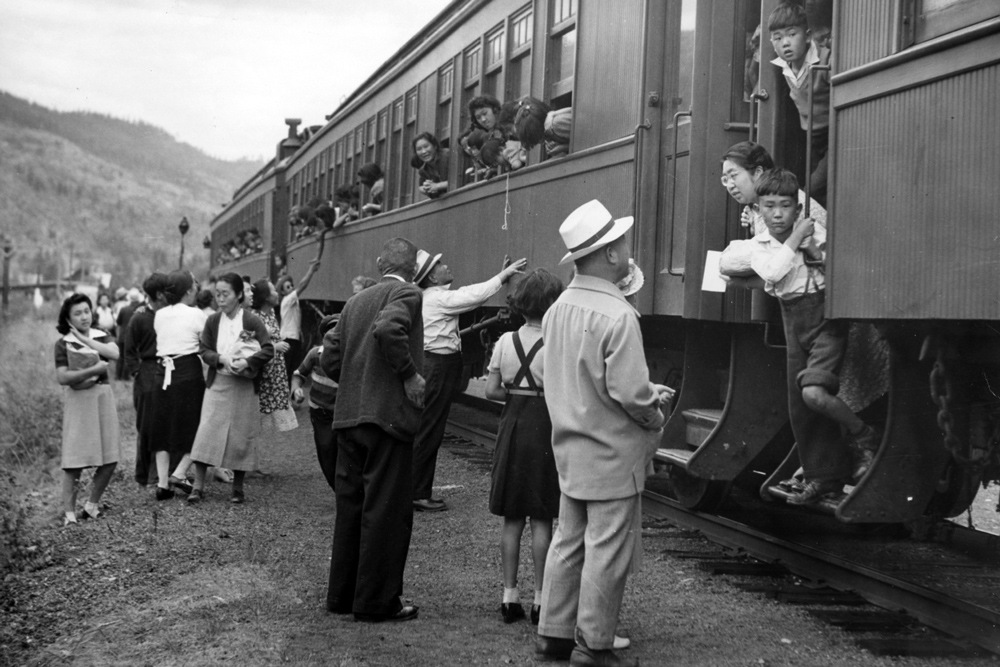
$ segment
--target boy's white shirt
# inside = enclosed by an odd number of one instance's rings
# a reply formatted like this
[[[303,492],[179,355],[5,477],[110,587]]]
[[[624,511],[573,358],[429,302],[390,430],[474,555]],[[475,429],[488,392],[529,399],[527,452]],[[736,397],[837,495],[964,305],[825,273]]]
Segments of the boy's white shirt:
[[[752,238],[755,243],[751,259],[751,267],[765,282],[765,293],[784,299],[825,290],[825,277],[822,271],[805,265],[803,252],[792,249],[772,236],[769,231],[765,231]],[[824,226],[814,225],[813,240],[825,258],[826,230]]]

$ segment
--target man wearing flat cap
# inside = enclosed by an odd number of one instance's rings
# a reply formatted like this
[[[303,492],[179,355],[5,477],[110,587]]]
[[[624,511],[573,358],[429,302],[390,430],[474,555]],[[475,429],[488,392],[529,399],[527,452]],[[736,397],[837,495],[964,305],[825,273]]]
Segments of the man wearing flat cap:
[[[569,251],[560,263],[575,262],[577,275],[543,318],[545,394],[552,423],[552,442],[561,491],[559,521],[546,560],[535,656],[541,660],[570,660],[571,665],[633,665],[614,652],[616,628],[627,576],[640,552],[641,518],[640,495],[644,488],[646,470],[662,434],[666,407],[674,393],[670,388],[650,382],[637,313],[616,284],[629,274],[630,247],[626,235],[633,223],[632,217],[616,219],[595,199],[573,211],[558,229]]]
[[[421,422],[414,444],[413,467],[413,505],[415,511],[442,511],[448,508],[442,500],[431,498],[437,456],[444,434],[451,403],[460,383],[462,370],[461,342],[458,327],[458,316],[478,307],[499,291],[504,283],[512,276],[523,271],[527,261],[523,258],[506,266],[496,275],[487,281],[452,290],[453,275],[448,265],[441,262],[442,254],[432,255],[420,249],[417,254],[417,271],[413,281],[423,290],[424,369],[426,384]]]

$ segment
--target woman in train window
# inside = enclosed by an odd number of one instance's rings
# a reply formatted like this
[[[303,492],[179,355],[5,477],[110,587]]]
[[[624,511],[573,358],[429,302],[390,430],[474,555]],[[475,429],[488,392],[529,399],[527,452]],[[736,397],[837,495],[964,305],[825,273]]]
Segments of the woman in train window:
[[[195,469],[195,485],[187,500],[190,504],[202,501],[206,472],[209,465],[231,469],[234,473],[231,502],[241,504],[244,500],[243,484],[246,471],[257,468],[255,440],[260,430],[258,373],[274,355],[274,348],[266,327],[261,319],[244,308],[244,281],[237,273],[225,273],[216,281],[216,299],[220,310],[208,318],[201,336],[201,356],[208,368],[205,395],[199,423],[191,454]]]
[[[362,207],[362,212],[373,215],[379,213],[383,210],[384,179],[384,175],[380,167],[377,163],[367,163],[361,167],[357,173],[360,183],[369,189],[371,201]]]
[[[514,122],[516,133],[524,149],[529,150],[540,143],[544,142],[545,154],[549,158],[565,155],[569,152],[569,144],[572,125],[572,106],[552,111],[544,102],[527,96],[520,103]]]
[[[333,223],[332,227],[336,229],[341,227],[348,222],[358,219],[360,217],[359,210],[359,201],[360,197],[357,185],[343,185],[336,188],[334,195],[334,202],[338,209],[339,214]]]
[[[473,98],[469,103],[468,107],[472,128],[483,130],[488,136],[496,136],[504,140],[507,138],[500,124],[500,119],[502,106],[498,99],[490,95],[484,95]]]
[[[774,168],[774,161],[766,148],[753,142],[745,141],[732,145],[722,157],[722,185],[735,200],[744,206],[741,215],[741,225],[749,230],[750,238],[733,240],[723,252],[720,261],[720,271],[725,278],[750,278],[746,286],[756,286],[755,274],[750,266],[750,258],[754,244],[752,237],[767,231],[763,218],[757,210],[756,184],[765,171]],[[816,243],[824,242],[826,237],[826,211],[815,200],[811,200],[809,214],[815,222]],[[799,203],[804,205],[805,193],[799,190]]]
[[[436,198],[448,190],[449,185],[448,180],[450,153],[447,149],[442,149],[437,138],[431,132],[422,132],[413,139],[412,146],[414,155],[411,161],[411,166],[419,171],[420,183],[419,190],[429,198]]]

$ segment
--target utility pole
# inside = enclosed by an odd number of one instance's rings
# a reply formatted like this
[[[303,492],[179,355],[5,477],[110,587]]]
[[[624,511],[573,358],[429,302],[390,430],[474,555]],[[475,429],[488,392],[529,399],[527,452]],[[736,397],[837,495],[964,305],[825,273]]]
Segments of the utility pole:
[[[10,238],[5,235],[3,237],[2,250],[3,254],[2,259],[2,305],[0,305],[4,319],[8,316],[9,304],[10,278],[10,260],[14,253],[13,243]]]

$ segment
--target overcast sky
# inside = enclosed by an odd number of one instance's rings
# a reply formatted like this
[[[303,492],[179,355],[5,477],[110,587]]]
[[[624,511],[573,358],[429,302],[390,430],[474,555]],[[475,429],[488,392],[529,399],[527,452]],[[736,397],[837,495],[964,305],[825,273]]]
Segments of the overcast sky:
[[[285,132],[284,117],[301,117],[305,125],[323,124],[325,115],[450,2],[445,0],[303,0],[280,2],[273,0],[0,0],[0,89],[58,111],[92,111],[150,123],[218,158],[270,157]]]

